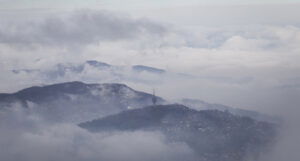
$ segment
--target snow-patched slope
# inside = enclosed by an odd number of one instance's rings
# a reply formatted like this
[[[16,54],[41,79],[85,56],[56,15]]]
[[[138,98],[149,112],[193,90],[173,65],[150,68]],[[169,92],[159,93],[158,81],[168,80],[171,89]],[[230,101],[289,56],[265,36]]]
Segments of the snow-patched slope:
[[[256,120],[262,121],[266,121],[270,122],[277,123],[281,122],[281,119],[278,117],[265,114],[261,113],[256,111],[243,109],[237,108],[232,107],[220,104],[214,103],[209,103],[201,100],[195,99],[188,99],[186,98],[179,101],[178,100],[179,103],[194,109],[199,110],[218,110],[226,112],[229,112],[235,115],[242,116],[250,117]]]
[[[152,106],[140,109],[136,109],[122,112],[118,114],[109,116],[91,121],[79,124],[79,126],[93,132],[122,131],[134,131],[138,130],[153,131],[159,131],[165,134],[169,141],[174,142],[184,142],[193,149],[198,157],[199,161],[205,160],[210,161],[243,161],[249,159],[255,160],[273,142],[276,134],[276,127],[273,123],[262,122],[246,117],[235,116],[229,113],[216,110],[210,110],[198,111],[190,109],[182,105],[175,104],[173,105],[164,105]]]
[[[79,122],[119,112],[131,108],[131,109],[140,108],[152,104],[152,95],[134,90],[123,84],[87,84],[80,82],[69,82],[39,87],[31,87],[12,94],[0,94],[0,107],[8,109],[18,104],[34,112],[41,114],[49,120]],[[158,101],[162,104],[163,99],[158,97]]]

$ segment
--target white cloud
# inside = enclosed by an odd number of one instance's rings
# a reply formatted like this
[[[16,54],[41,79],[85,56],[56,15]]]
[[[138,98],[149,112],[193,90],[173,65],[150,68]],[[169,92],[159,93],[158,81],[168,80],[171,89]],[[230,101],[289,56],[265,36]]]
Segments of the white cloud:
[[[36,75],[29,75],[25,74],[15,75],[11,73],[11,69],[40,69],[44,70],[51,69],[55,64],[68,62],[81,63],[87,60],[94,59],[117,65],[123,65],[127,66],[141,64],[157,67],[177,73],[184,73],[194,75],[197,79],[186,81],[170,77],[166,79],[151,78],[163,83],[157,85],[153,84],[149,85],[135,83],[128,81],[120,81],[140,90],[149,91],[155,86],[161,90],[160,95],[172,99],[182,96],[187,97],[201,98],[213,102],[217,102],[238,107],[269,111],[265,109],[272,109],[275,103],[269,102],[264,100],[272,100],[281,101],[277,99],[282,87],[296,86],[296,77],[299,73],[299,37],[300,29],[295,26],[277,26],[271,25],[265,26],[261,25],[247,27],[243,26],[206,28],[206,27],[193,28],[189,30],[179,29],[173,26],[165,26],[161,29],[159,24],[154,23],[154,29],[148,20],[145,26],[139,18],[135,20],[127,17],[123,20],[121,16],[115,16],[117,21],[108,17],[112,14],[102,14],[102,12],[88,12],[87,15],[92,19],[100,14],[101,20],[112,22],[113,26],[120,26],[128,24],[135,24],[137,30],[129,29],[130,33],[125,30],[121,30],[125,35],[107,32],[118,35],[110,37],[87,36],[86,40],[84,29],[78,36],[84,40],[76,41],[62,35],[54,36],[48,33],[42,39],[40,34],[32,40],[37,41],[41,38],[43,41],[35,43],[29,47],[32,43],[31,38],[17,40],[25,43],[25,47],[16,45],[15,41],[9,41],[2,43],[0,48],[1,72],[6,76],[1,79],[0,89],[4,92],[12,92],[29,86],[47,83],[44,79]],[[108,82],[115,80],[107,73],[96,74],[92,71],[88,71],[81,75],[68,75],[59,81],[79,80],[87,82],[104,81]],[[64,26],[85,25],[79,21],[87,14],[74,12],[70,16],[62,15],[67,19],[56,16],[58,20],[63,20]],[[98,31],[97,24],[93,23],[85,29],[92,28],[90,35],[94,32],[100,35],[105,31]],[[44,23],[33,27],[46,32]],[[173,86],[181,87],[181,93],[177,93]],[[55,40],[63,39],[64,43],[59,43]],[[23,22],[18,20],[19,25],[22,26]],[[35,35],[35,31],[27,33]],[[22,32],[21,27],[16,32]],[[72,26],[72,33],[76,31]],[[46,43],[49,39],[50,45]]]
[[[136,20],[125,16],[115,15],[111,13],[103,11],[94,11],[85,10],[81,11],[76,11],[70,15],[65,17],[51,17],[41,21],[29,21],[20,23],[14,22],[0,25],[0,42],[3,44],[26,46],[33,45],[43,45],[64,47],[67,45],[78,46],[88,44],[99,43],[102,41],[115,41],[135,38],[142,34],[159,35],[164,34],[165,30],[163,26],[153,23],[146,19],[138,19]]]

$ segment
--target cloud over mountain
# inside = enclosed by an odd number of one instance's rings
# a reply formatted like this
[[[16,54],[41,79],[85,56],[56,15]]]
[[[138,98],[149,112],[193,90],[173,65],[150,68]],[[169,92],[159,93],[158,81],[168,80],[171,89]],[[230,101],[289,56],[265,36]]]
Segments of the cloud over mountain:
[[[0,42],[5,44],[16,45],[32,45],[37,44],[54,46],[75,45],[81,45],[93,43],[98,43],[102,41],[116,41],[136,38],[143,34],[158,35],[165,34],[166,30],[163,26],[150,21],[146,19],[135,19],[125,16],[118,15],[105,11],[78,10],[67,16],[56,16],[48,17],[42,20],[30,21],[26,21],[22,23],[15,22],[7,24],[0,25]]]

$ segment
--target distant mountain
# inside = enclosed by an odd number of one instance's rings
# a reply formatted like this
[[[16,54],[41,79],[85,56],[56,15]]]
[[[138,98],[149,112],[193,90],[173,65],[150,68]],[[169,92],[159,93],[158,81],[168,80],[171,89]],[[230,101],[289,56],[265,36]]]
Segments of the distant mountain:
[[[102,69],[103,68],[108,68],[112,67],[112,65],[102,62],[101,62],[94,60],[90,60],[86,61],[86,64],[90,64],[88,65],[95,67]]]
[[[166,73],[166,71],[162,69],[155,68],[142,65],[136,65],[132,67],[133,70],[137,72],[147,72],[151,73],[160,74]]]
[[[68,76],[76,77],[80,76],[86,78],[83,80],[89,80],[93,76],[98,75],[97,80],[102,78],[98,76],[104,75],[109,78],[115,80],[126,80],[142,82],[143,83],[151,81],[152,80],[144,80],[144,75],[139,74],[149,74],[153,77],[157,76],[161,76],[167,73],[165,70],[147,66],[142,65],[128,66],[118,66],[107,64],[107,63],[94,60],[88,60],[82,63],[60,63],[46,69],[14,69],[11,71],[15,74],[22,74],[22,73],[39,75],[39,79],[44,78],[46,82],[68,78]],[[151,78],[147,77],[147,79],[152,79]],[[92,70],[92,76],[90,74]],[[103,76],[102,79],[106,79]]]
[[[216,110],[209,110],[199,111],[190,109],[185,106],[177,104],[172,105],[165,105],[151,106],[140,109],[129,110],[113,115],[87,122],[79,124],[79,126],[93,132],[122,131],[133,131],[137,130],[154,131],[161,131],[172,142],[184,142],[193,149],[198,156],[199,161],[207,160],[208,161],[245,161],[246,159],[255,160],[259,155],[265,151],[272,142],[276,134],[276,126],[270,123],[257,121],[248,117],[244,117],[236,116],[227,112],[223,112]]]
[[[274,116],[272,116],[255,111],[242,109],[238,108],[234,108],[229,106],[226,106],[221,104],[209,103],[201,100],[195,99],[191,99],[186,98],[182,99],[178,102],[186,106],[190,107],[194,109],[201,110],[217,110],[229,112],[235,115],[241,116],[245,116],[250,117],[257,120],[261,121],[265,121],[277,123],[280,121],[280,118],[278,118]]]
[[[97,118],[129,109],[140,108],[152,104],[152,95],[147,93],[137,91],[123,84],[87,84],[80,82],[66,82],[68,83],[63,83],[39,87],[38,86],[25,89],[15,93],[9,94],[0,94],[0,107],[8,109],[17,104],[34,111],[42,114],[50,120],[80,122],[93,118]],[[160,103],[164,102],[163,98],[157,97],[158,102]]]

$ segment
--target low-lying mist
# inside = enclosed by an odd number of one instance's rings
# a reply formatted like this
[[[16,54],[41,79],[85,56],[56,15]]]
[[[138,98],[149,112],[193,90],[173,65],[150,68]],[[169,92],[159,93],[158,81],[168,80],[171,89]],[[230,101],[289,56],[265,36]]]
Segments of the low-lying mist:
[[[91,133],[79,127],[75,124],[59,124],[48,123],[40,117],[36,115],[27,113],[21,109],[16,109],[14,112],[0,113],[0,155],[2,161],[41,161],[39,160],[48,161],[58,160],[71,161],[79,161],[83,160],[90,161],[97,161],[101,160],[114,161],[150,161],[157,160],[170,161],[195,160],[194,155],[192,150],[184,143],[173,143],[167,142],[165,136],[159,132],[154,131],[152,132],[139,131],[129,132],[102,133]]]
[[[78,161],[82,160],[93,161],[99,160],[116,161],[147,161],[158,160],[171,161],[181,160],[193,161],[197,160],[197,156],[191,148],[186,144],[182,142],[169,142],[164,134],[158,131],[145,131],[93,133],[79,127],[74,123],[70,123],[46,120],[45,114],[40,114],[19,106],[16,106],[0,112],[0,150],[1,160],[6,161],[17,161],[21,160],[28,161],[51,160]],[[260,157],[260,161],[283,161],[281,160],[297,161],[299,157],[297,150],[300,144],[298,140],[299,132],[298,121],[299,123],[297,101],[291,98],[284,101],[289,101],[294,100],[296,104],[292,107],[286,107],[285,110],[277,111],[277,113],[281,113],[282,123],[279,128],[277,140],[272,149]]]
[[[285,95],[289,97],[286,97],[281,99],[283,105],[287,105],[280,109],[277,109],[277,112],[280,113],[283,120],[281,127],[279,131],[277,142],[270,153],[265,154],[261,159],[261,161],[281,161],[285,160],[290,161],[298,161],[300,158],[299,150],[300,148],[300,139],[299,141],[300,131],[299,124],[300,120],[299,116],[300,112],[300,105],[299,98],[300,94],[292,96],[293,95]]]

